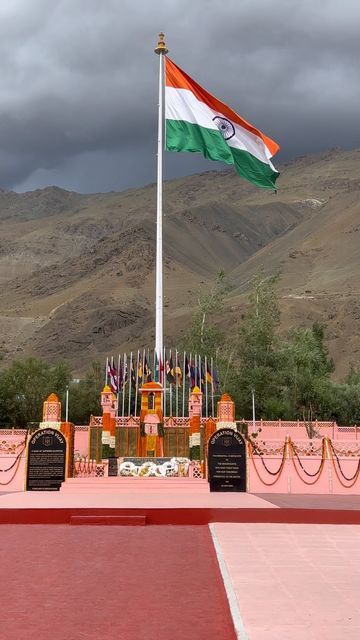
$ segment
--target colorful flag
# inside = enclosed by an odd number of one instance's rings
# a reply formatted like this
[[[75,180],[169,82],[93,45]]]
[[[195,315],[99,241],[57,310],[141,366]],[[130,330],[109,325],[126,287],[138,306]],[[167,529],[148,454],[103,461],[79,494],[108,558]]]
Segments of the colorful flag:
[[[212,391],[214,388],[213,379],[209,366],[208,362],[207,364],[206,371],[206,382],[211,385]]]
[[[205,382],[205,375],[204,368],[203,364],[201,364],[200,371],[200,388],[202,392],[204,390]]]
[[[136,388],[136,376],[135,372],[134,363],[132,359],[130,361],[130,382],[132,387],[135,388]]]
[[[181,367],[179,362],[179,358],[177,356],[177,361],[175,369],[175,374],[177,381],[178,386],[181,386],[182,382],[182,372]]]
[[[196,378],[196,370],[194,365],[191,361],[190,364],[190,374],[191,386],[193,387],[195,386]]]
[[[270,159],[279,151],[279,145],[245,120],[229,107],[206,91],[166,56],[165,116],[166,120],[166,149],[172,151],[201,152],[208,159],[221,161],[234,167],[238,174],[259,187],[275,190],[275,184],[278,174]]]
[[[213,369],[213,375],[214,387],[214,391],[218,391],[220,386],[220,384],[217,373],[215,369]]]
[[[109,385],[113,393],[117,393],[118,389],[117,383],[118,379],[118,375],[117,370],[115,366],[109,362],[108,363],[108,377]]]
[[[124,354],[124,362],[122,370],[122,389],[124,390],[126,385],[128,381],[128,364],[126,354]]]
[[[159,382],[160,374],[158,356],[157,358],[157,354],[155,351],[154,358],[154,380],[155,382]]]
[[[167,381],[171,384],[175,383],[174,369],[173,364],[172,357],[171,355],[170,360],[166,360],[166,375]]]
[[[123,387],[123,379],[124,377],[123,372],[123,368],[121,359],[121,357],[119,361],[118,380],[118,391],[121,391]]]
[[[184,373],[184,377],[189,377],[190,379],[190,366],[189,361],[186,355],[185,357],[185,362]]]
[[[138,378],[138,384],[141,385],[142,385],[143,371],[142,363],[140,357],[139,361],[137,374]]]
[[[152,380],[152,372],[149,366],[146,355],[145,357],[144,364],[144,373],[146,382],[151,382]]]

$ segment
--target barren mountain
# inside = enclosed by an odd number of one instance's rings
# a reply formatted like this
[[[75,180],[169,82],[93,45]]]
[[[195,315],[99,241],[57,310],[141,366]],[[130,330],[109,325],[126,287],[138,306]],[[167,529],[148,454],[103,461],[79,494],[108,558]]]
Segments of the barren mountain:
[[[234,285],[222,321],[232,330],[244,307],[251,275],[263,264],[267,273],[281,272],[280,290],[283,326],[306,325],[317,319],[325,324],[330,352],[336,361],[338,378],[345,372],[350,362],[357,366],[360,346],[359,268],[360,264],[360,150],[346,151],[333,150],[318,156],[301,158],[281,168],[277,195],[261,191],[244,182],[232,171],[206,173],[168,182],[164,185],[164,271],[166,344],[172,344],[188,324],[198,288],[210,282],[221,268]],[[7,360],[31,353],[48,359],[68,358],[79,372],[93,359],[154,344],[154,282],[156,193],[154,184],[144,188],[118,193],[83,195],[68,192],[54,187],[22,194],[0,191],[0,347]]]

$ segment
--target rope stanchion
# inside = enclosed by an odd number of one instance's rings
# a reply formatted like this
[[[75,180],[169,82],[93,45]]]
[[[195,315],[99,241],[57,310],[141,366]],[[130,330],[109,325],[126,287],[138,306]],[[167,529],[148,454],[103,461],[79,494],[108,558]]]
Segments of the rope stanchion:
[[[321,471],[321,470],[323,463],[324,458],[325,460],[324,451],[324,445],[322,445],[321,451],[322,459],[320,463],[319,469],[314,473],[308,472],[305,468],[298,454],[296,447],[292,441],[290,441],[290,446],[292,451],[292,455],[296,458],[301,468],[307,476],[312,477],[314,477],[318,475]]]
[[[340,461],[331,441],[330,442],[330,446],[331,458],[335,473],[341,485],[345,488],[352,488],[355,484],[358,479],[360,472],[360,458],[358,462],[357,468],[353,476],[350,478],[347,477],[342,470],[341,467]],[[351,484],[345,484],[339,475],[337,468],[338,466],[340,473],[345,480]],[[335,458],[337,465],[335,463],[334,458]]]
[[[277,475],[274,481],[268,482],[262,479],[257,468],[253,454],[253,449],[257,449],[255,444],[255,448],[253,442],[249,439],[249,454],[253,464],[256,473],[259,479],[264,485],[269,486],[273,486],[280,479],[285,464],[287,452],[288,445],[288,441],[286,440],[283,447],[282,459],[279,468],[276,472],[272,472],[267,469],[261,456],[259,456],[264,466],[268,473],[272,475]]]
[[[267,472],[271,475],[276,476],[279,472],[280,471],[282,462],[281,462],[278,470],[276,471],[272,471],[269,469],[267,467],[261,451],[260,452],[256,445],[249,437],[249,441],[251,445],[253,451],[258,455],[260,460],[261,460],[263,466]],[[282,451],[283,454],[285,444],[283,447],[279,448],[278,452]]]
[[[309,486],[314,485],[320,479],[324,466],[326,457],[325,452],[325,437],[322,442],[322,457],[319,468],[316,473],[317,474],[312,474],[306,471],[301,462],[296,451],[295,454],[301,467],[306,474],[310,477],[318,476],[312,481],[308,481],[301,477],[295,462],[294,451],[294,445],[290,439],[290,449],[292,462],[297,475],[301,481],[305,484]]]
[[[300,480],[305,484],[309,486],[316,484],[322,474],[326,459],[331,458],[332,464],[334,468],[336,476],[340,483],[345,488],[350,488],[354,486],[360,475],[360,458],[355,472],[350,478],[345,474],[342,468],[341,463],[336,450],[330,438],[326,436],[322,439],[321,452],[321,460],[318,468],[315,472],[311,472],[306,469],[299,455],[297,446],[292,442],[291,438],[286,439],[282,452],[282,457],[279,468],[275,471],[269,469],[264,460],[262,454],[255,443],[249,437],[249,456],[252,461],[256,474],[261,483],[267,486],[273,486],[280,478],[285,464],[288,447],[291,460],[296,473]],[[263,467],[268,474],[272,476],[276,476],[274,480],[270,482],[265,481],[260,474],[256,464],[256,458],[260,458]],[[307,480],[300,474],[299,467],[303,473],[312,480]]]
[[[20,451],[12,465],[6,469],[0,469],[0,472],[6,473],[15,467],[15,470],[12,476],[8,481],[4,482],[0,481],[0,486],[6,486],[10,484],[13,480],[15,477],[19,467],[22,455],[25,450],[25,445],[24,448]]]
[[[25,438],[25,440],[20,444],[23,444],[23,448],[19,453],[16,458],[14,462],[8,469],[4,470],[4,469],[0,470],[0,472],[1,472],[5,473],[9,471],[15,466],[15,469],[13,474],[9,480],[5,482],[0,482],[0,486],[8,486],[14,479],[16,475],[20,465],[22,455],[26,449],[27,442],[28,438],[28,433],[27,431]]]

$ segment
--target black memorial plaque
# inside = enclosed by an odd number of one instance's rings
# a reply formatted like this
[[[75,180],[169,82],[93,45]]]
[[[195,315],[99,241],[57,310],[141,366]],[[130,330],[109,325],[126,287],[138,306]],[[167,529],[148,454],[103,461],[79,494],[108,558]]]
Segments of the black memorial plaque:
[[[118,459],[115,457],[112,457],[108,458],[108,476],[109,476],[113,477],[118,475]]]
[[[208,474],[210,485],[210,491],[219,492],[246,492],[246,449],[245,442],[242,436],[234,430],[225,428],[217,431],[211,436],[208,445]]]
[[[47,428],[35,432],[31,437],[28,446],[26,491],[58,491],[65,478],[66,450],[66,439],[60,431],[51,428]]]

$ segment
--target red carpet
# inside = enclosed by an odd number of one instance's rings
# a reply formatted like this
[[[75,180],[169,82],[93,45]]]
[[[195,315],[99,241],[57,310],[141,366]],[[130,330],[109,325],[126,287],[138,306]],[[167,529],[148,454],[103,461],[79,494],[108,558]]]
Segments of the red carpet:
[[[80,527],[37,525],[27,526],[3,525],[1,529],[0,562],[2,577],[0,589],[0,600],[2,604],[0,640],[71,640],[118,640],[123,637],[138,640],[183,640],[190,637],[199,640],[235,640],[235,635],[224,589],[209,531],[205,526],[104,527]]]

